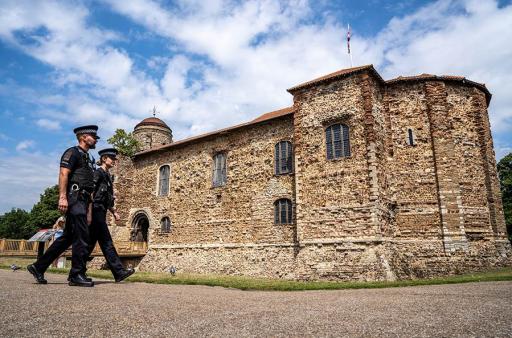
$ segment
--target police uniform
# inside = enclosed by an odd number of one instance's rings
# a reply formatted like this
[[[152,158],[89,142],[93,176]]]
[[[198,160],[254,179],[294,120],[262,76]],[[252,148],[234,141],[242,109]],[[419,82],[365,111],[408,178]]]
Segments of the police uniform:
[[[72,265],[69,276],[70,285],[89,286],[95,285],[85,275],[87,259],[89,255],[89,226],[87,222],[87,213],[94,187],[94,159],[89,155],[87,151],[78,146],[74,146],[66,150],[61,158],[60,167],[69,169],[70,171],[68,178],[67,191],[67,198],[68,206],[66,214],[66,224],[62,236],[55,240],[47,250],[35,263],[28,266],[28,271],[32,273],[36,279],[38,283],[46,284],[43,274],[53,261],[72,245],[72,257],[71,261]],[[91,125],[73,129],[76,135],[84,134],[88,134],[98,139],[97,132],[98,126]]]
[[[114,194],[111,176],[108,171],[105,171],[102,167],[98,167],[94,174],[94,185],[92,222],[90,228],[90,239],[89,252],[92,252],[97,241],[98,242],[111,271],[116,281],[120,281],[133,273],[133,269],[125,270],[117,252],[113,244],[112,238],[107,225],[106,219],[107,211],[113,210],[114,204]],[[112,147],[98,152],[100,157],[107,156],[114,158],[118,155],[118,151]]]

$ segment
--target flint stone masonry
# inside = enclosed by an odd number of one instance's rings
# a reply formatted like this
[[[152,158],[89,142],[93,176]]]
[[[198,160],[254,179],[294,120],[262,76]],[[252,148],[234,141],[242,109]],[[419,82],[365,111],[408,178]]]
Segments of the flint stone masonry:
[[[229,274],[305,280],[387,280],[436,276],[473,271],[512,264],[512,250],[507,239],[487,110],[490,94],[485,86],[460,77],[426,75],[384,81],[371,65],[339,71],[288,90],[294,97],[293,107],[266,114],[251,122],[173,143],[171,129],[161,120],[150,117],[151,124],[139,124],[133,133],[142,142],[144,137],[159,141],[130,158],[123,157],[115,173],[116,202],[122,221],[110,229],[114,238],[122,240],[134,239],[142,218],[150,223],[147,230],[148,252],[138,265],[141,270],[166,271],[172,265],[180,272]],[[325,129],[336,122],[349,126],[351,156],[327,161]],[[293,146],[293,174],[275,175],[274,146],[281,141],[290,141]],[[290,224],[274,224],[274,202],[283,197],[292,201],[294,221]],[[227,183],[223,186],[213,187],[213,157],[221,151],[227,160]],[[169,192],[168,196],[158,196],[159,168],[164,165],[170,165]],[[163,216],[171,219],[171,232],[162,232],[160,223]],[[408,143],[409,128],[414,134],[414,146]]]

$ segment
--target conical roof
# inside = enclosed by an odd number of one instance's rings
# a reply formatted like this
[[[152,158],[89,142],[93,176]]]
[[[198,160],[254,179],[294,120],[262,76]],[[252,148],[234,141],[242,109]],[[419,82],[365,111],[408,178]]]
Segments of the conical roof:
[[[158,118],[154,117],[150,117],[145,119],[140,122],[135,126],[135,131],[138,127],[147,126],[156,126],[165,128],[171,130],[167,124],[165,122]]]

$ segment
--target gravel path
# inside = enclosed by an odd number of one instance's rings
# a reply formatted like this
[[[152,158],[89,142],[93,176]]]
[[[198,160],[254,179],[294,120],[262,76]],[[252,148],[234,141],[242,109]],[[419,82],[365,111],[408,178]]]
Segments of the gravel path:
[[[0,290],[0,337],[57,336],[77,337],[142,336],[160,337],[167,336],[240,336],[244,337],[263,336],[349,336],[446,337],[450,336],[471,337],[493,336],[512,337],[512,282],[494,282],[363,290],[278,292],[243,291],[218,287],[161,285],[138,283],[114,283],[110,281],[98,281],[94,288],[68,287],[65,275],[47,274],[49,285],[36,285],[29,272],[0,270],[1,285]]]

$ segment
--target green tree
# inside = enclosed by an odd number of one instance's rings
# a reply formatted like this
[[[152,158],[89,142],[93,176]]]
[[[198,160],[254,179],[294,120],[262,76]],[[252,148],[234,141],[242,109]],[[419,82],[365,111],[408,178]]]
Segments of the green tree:
[[[508,235],[510,240],[512,241],[512,153],[510,153],[498,162],[498,172],[500,180],[500,184],[504,211],[507,228]]]
[[[139,148],[139,144],[135,138],[133,137],[132,133],[128,133],[123,129],[117,129],[114,135],[107,140],[111,144],[123,155],[128,156],[133,156],[137,152]]]
[[[57,219],[60,215],[60,212],[58,210],[58,204],[59,190],[58,185],[56,185],[45,189],[44,193],[40,195],[40,200],[33,207],[30,213],[28,221],[28,225],[33,228],[51,228]]]
[[[22,209],[14,208],[9,212],[5,213],[4,215],[0,216],[0,238],[17,239],[26,239],[30,238],[37,229],[30,226],[28,224],[29,213]]]

